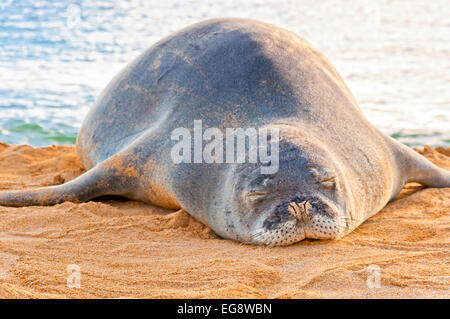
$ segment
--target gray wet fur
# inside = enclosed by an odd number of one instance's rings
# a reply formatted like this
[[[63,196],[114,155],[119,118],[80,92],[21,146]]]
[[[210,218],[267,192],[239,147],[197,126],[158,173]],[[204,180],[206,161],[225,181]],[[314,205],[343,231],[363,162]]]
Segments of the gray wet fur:
[[[0,204],[8,206],[51,205],[67,201],[81,202],[103,195],[119,195],[169,208],[182,208],[198,220],[208,225],[221,237],[254,244],[287,245],[306,238],[331,239],[342,237],[382,209],[402,188],[406,182],[416,181],[432,187],[450,187],[450,172],[437,167],[412,150],[379,131],[366,120],[339,74],[326,58],[297,35],[272,25],[248,19],[214,19],[189,26],[159,41],[132,62],[114,78],[101,94],[85,119],[77,139],[78,156],[87,172],[66,184],[27,191],[0,191]],[[203,128],[217,127],[223,131],[227,128],[278,128],[280,132],[280,156],[278,172],[269,176],[260,173],[260,164],[174,164],[170,155],[174,143],[170,138],[172,131],[178,127],[193,128],[193,120],[203,120]]]

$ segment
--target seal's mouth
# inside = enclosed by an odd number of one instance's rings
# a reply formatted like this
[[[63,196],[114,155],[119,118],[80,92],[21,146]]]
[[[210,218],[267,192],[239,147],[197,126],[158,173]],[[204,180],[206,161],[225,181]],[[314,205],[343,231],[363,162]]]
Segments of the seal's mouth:
[[[317,239],[330,239],[338,237],[340,230],[337,211],[333,204],[329,203],[318,196],[314,196],[309,198],[303,197],[295,197],[291,200],[275,207],[268,215],[262,217],[257,223],[260,226],[251,232],[251,239],[254,244],[273,246],[280,246],[289,245],[300,241],[306,238]]]
[[[305,239],[305,234],[301,225],[296,221],[287,221],[278,227],[274,229],[269,230],[262,227],[252,232],[251,236],[252,238],[252,243],[258,245],[266,245],[271,247],[278,246],[283,246],[290,245]]]

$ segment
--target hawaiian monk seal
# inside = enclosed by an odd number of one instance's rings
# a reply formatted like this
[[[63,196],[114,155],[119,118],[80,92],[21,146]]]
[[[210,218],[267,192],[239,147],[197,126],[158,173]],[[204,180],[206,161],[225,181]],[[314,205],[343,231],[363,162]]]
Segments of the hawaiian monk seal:
[[[115,77],[101,94],[85,119],[77,139],[78,154],[87,172],[66,184],[23,191],[0,191],[0,204],[10,206],[51,205],[67,201],[85,201],[103,195],[118,195],[170,208],[182,208],[195,218],[208,225],[221,237],[255,244],[286,245],[305,239],[332,239],[342,237],[379,211],[411,180],[433,187],[450,187],[450,172],[437,167],[410,149],[377,130],[363,115],[342,79],[327,59],[300,37],[286,30],[261,22],[244,19],[216,19],[202,22],[181,30],[161,40],[137,58]],[[272,174],[260,174],[261,163],[174,163],[171,157],[171,132],[178,127],[192,127],[193,121],[201,119],[204,127],[278,128],[280,133],[278,171]]]

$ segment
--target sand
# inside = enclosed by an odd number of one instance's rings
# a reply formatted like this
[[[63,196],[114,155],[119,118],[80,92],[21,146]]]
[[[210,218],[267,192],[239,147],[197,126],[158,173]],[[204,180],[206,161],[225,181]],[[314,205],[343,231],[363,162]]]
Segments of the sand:
[[[51,207],[0,208],[0,298],[9,298],[257,298],[449,298],[449,265],[450,189],[424,189],[418,184],[408,184],[398,198],[348,236],[337,241],[304,241],[293,246],[272,248],[246,245],[216,237],[210,229],[195,221],[184,211],[170,211],[137,202],[110,198],[81,204],[65,203]],[[83,173],[73,146],[58,146],[35,148],[26,145],[12,146],[0,143],[0,189],[23,189],[31,187],[61,184]],[[419,152],[438,165],[450,170],[450,148],[425,148]],[[69,277],[68,267],[76,271]]]

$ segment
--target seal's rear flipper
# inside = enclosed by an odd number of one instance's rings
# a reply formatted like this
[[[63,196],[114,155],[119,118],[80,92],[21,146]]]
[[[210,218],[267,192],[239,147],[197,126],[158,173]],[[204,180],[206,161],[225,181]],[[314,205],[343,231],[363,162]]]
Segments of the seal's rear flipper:
[[[133,189],[133,180],[122,175],[119,168],[113,168],[109,161],[114,160],[114,157],[99,164],[85,173],[65,184],[20,191],[0,191],[0,205],[5,206],[13,206],[17,207],[24,206],[43,206],[59,204],[66,201],[75,202],[83,202],[104,195],[125,195]]]
[[[410,148],[393,139],[393,141],[396,145],[397,164],[401,172],[403,172],[404,182],[417,182],[429,187],[434,187],[439,188],[450,187],[450,171],[444,169],[437,166]]]

